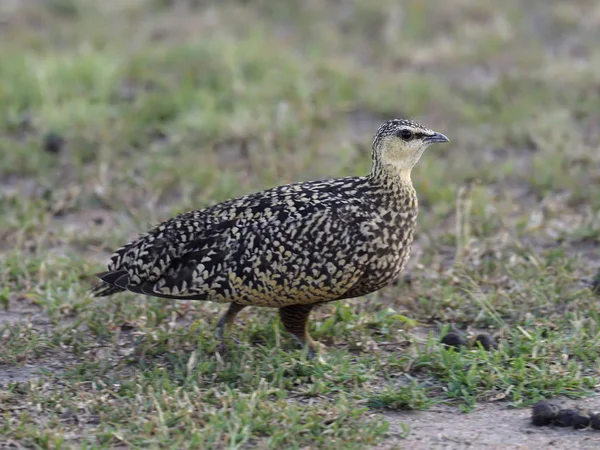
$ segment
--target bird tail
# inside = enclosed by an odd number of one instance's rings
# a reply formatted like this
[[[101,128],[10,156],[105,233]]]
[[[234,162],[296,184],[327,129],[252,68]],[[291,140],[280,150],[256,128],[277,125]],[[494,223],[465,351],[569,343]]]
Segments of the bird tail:
[[[114,286],[108,284],[103,282],[100,282],[93,287],[90,291],[94,297],[103,297],[112,295],[124,291],[124,289]]]
[[[116,285],[112,284],[114,277],[115,272],[101,272],[94,275],[101,279],[99,283],[92,287],[90,291],[94,297],[103,297],[112,295],[121,292],[125,291],[125,289]]]

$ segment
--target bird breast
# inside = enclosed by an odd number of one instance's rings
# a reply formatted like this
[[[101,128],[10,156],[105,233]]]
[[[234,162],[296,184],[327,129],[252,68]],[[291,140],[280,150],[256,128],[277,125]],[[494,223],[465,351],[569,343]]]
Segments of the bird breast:
[[[362,224],[362,231],[366,237],[366,261],[364,267],[364,274],[359,284],[348,294],[352,297],[361,296],[378,290],[385,286],[398,277],[404,268],[409,258],[415,230],[418,211],[416,201],[416,196],[398,196],[404,199],[398,204],[392,204],[388,203],[381,207],[373,219]]]

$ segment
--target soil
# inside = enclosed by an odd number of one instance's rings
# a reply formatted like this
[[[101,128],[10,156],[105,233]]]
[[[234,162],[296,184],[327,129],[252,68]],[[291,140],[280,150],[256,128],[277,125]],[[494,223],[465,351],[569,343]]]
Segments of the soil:
[[[460,413],[456,407],[444,406],[437,406],[425,411],[409,411],[391,412],[384,414],[390,425],[390,438],[376,449],[389,449],[404,448],[413,450],[460,449],[571,449],[600,449],[600,432],[593,430],[578,430],[553,426],[537,427],[531,424],[531,408],[514,408],[502,403],[483,403],[470,413]],[[600,410],[600,395],[579,400],[556,400],[563,407],[584,407],[593,410]],[[411,428],[407,438],[399,437],[404,433],[403,425]]]

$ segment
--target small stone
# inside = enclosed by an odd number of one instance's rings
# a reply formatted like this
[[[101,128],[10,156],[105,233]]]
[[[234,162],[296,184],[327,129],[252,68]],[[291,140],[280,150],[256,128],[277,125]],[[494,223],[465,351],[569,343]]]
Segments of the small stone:
[[[43,143],[43,147],[46,152],[54,154],[58,154],[62,151],[65,142],[63,137],[57,133],[53,132],[50,132],[44,136]]]
[[[477,335],[475,339],[475,344],[476,346],[478,341],[484,349],[484,350],[489,351],[497,348],[497,343],[493,336],[489,334],[485,333],[480,333],[482,334]]]
[[[557,418],[560,408],[556,404],[543,400],[533,405],[532,410],[532,421],[533,425],[538,426],[543,426],[551,424]]]
[[[458,349],[462,346],[466,346],[466,342],[464,338],[460,333],[451,331],[446,334],[441,340],[442,345],[446,347],[453,347]]]

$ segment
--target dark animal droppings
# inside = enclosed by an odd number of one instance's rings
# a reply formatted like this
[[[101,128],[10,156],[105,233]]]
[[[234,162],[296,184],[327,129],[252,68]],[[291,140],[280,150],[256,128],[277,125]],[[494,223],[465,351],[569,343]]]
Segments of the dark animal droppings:
[[[49,152],[47,153],[57,154],[61,152],[63,148],[65,143],[64,138],[60,135],[54,132],[50,132],[44,136],[43,145],[44,151]]]
[[[464,338],[460,333],[454,332],[448,332],[441,340],[442,345],[449,347],[453,347],[458,349],[462,346],[466,346],[466,342]]]
[[[547,401],[541,401],[533,405],[532,410],[532,421],[533,425],[539,426],[543,426],[551,424],[558,416],[560,409],[557,405]]]
[[[482,333],[482,334],[477,335],[475,339],[475,343],[476,345],[478,341],[486,351],[489,351],[497,348],[497,343],[493,336],[490,336],[492,335],[486,333]]]
[[[568,408],[560,410],[557,417],[553,422],[554,423],[559,426],[572,427],[576,429],[580,429],[588,427],[591,419],[589,411]]]

